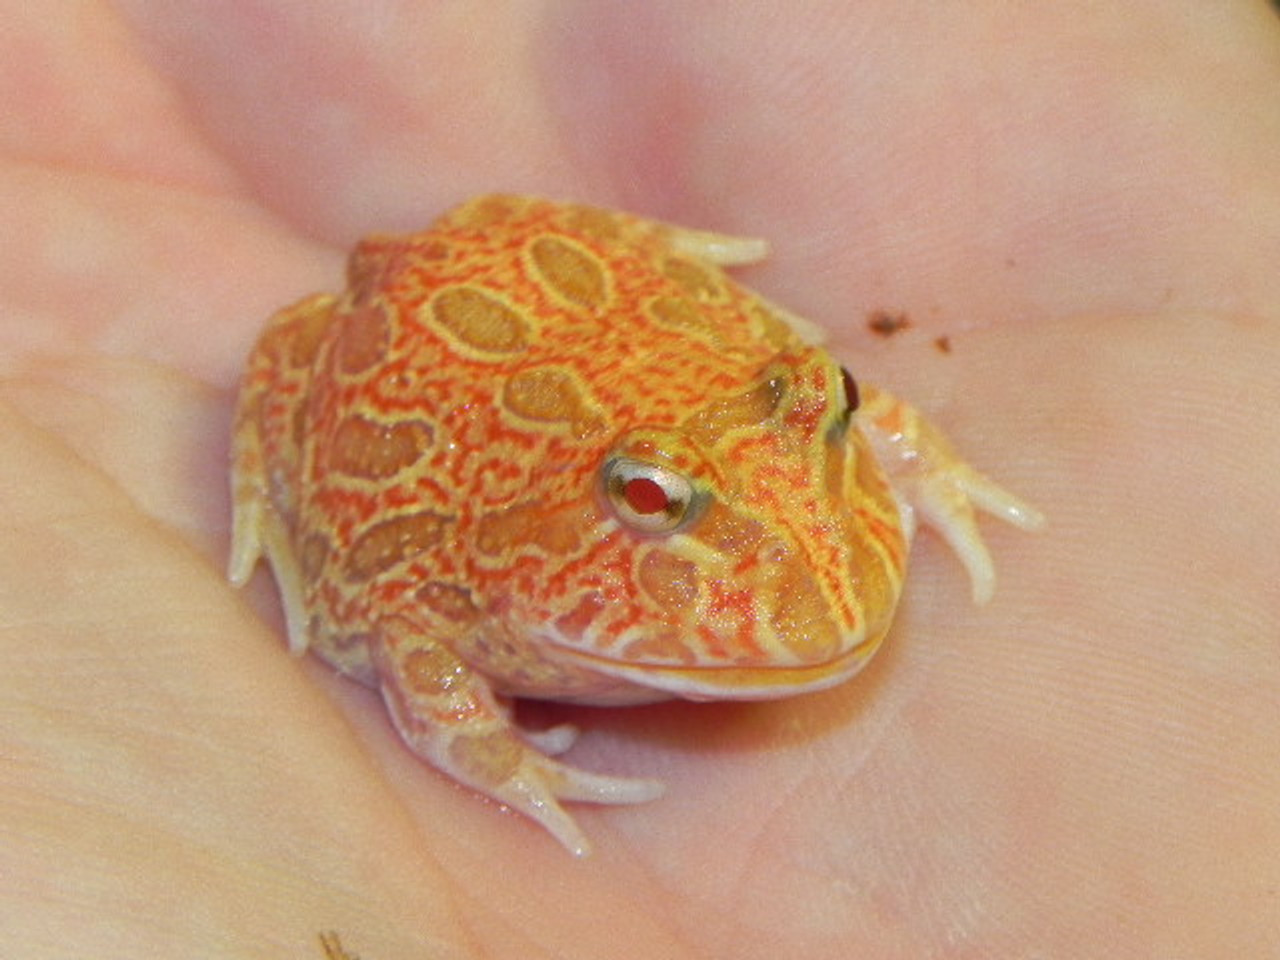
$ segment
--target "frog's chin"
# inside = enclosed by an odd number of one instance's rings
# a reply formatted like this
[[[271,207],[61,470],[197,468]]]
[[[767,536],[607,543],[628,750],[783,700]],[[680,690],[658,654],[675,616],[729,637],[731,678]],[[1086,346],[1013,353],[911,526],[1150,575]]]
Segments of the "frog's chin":
[[[877,639],[856,646],[839,657],[823,663],[799,666],[710,666],[692,667],[613,661],[576,651],[569,652],[569,659],[577,666],[619,683],[603,696],[564,697],[578,702],[604,704],[642,703],[674,698],[698,701],[779,699],[832,687],[848,679],[863,668],[881,642]]]

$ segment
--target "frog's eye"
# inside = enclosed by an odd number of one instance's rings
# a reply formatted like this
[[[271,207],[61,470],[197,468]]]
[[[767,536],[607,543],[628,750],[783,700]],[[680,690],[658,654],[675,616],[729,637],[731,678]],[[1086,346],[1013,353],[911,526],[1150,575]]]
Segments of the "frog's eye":
[[[695,496],[694,488],[688,479],[668,469],[646,462],[623,458],[617,458],[606,462],[603,475],[605,489],[609,500],[620,520],[634,530],[649,533],[666,533],[675,530],[689,516]]]
[[[858,408],[860,401],[857,383],[847,368],[841,367],[840,371],[845,403],[844,412],[845,417],[851,416]]]

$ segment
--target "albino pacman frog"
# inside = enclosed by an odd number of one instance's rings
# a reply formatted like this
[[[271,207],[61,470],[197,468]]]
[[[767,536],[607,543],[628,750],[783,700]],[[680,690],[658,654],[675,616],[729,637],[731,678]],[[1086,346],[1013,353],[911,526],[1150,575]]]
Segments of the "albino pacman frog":
[[[913,408],[852,378],[794,319],[728,278],[720,267],[757,261],[767,252],[763,242],[683,229],[621,213],[524,197],[487,195],[452,211],[423,233],[366,238],[350,257],[346,292],[312,296],[274,316],[252,353],[239,398],[233,446],[234,524],[230,579],[243,585],[264,553],[281,590],[292,651],[312,650],[342,673],[380,690],[395,726],[411,750],[446,774],[542,823],[572,852],[585,853],[588,843],[560,802],[632,803],[657,796],[657,782],[592,774],[553,759],[574,740],[571,727],[530,734],[515,727],[507,698],[530,697],[611,706],[674,698],[720,700],[779,698],[828,687],[854,675],[879,647],[895,612],[916,517],[940,532],[966,566],[979,603],[994,590],[992,564],[973,520],[975,507],[1028,530],[1041,522],[1038,513],[969,466]]]

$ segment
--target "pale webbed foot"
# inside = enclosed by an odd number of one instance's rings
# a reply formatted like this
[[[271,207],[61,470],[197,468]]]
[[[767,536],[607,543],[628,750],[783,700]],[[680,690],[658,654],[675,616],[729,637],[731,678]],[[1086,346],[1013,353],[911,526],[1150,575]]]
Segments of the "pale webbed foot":
[[[1036,530],[1045,523],[1044,515],[962,460],[942,433],[911,406],[881,390],[864,387],[858,421],[891,480],[902,515],[903,527],[909,539],[918,520],[937,531],[957,555],[969,575],[974,602],[984,604],[993,596],[995,581],[994,565],[976,524],[975,508],[1027,531]]]
[[[578,801],[605,804],[628,804],[648,801],[662,794],[663,784],[653,780],[592,774],[553,759],[546,754],[569,748],[577,730],[566,724],[527,737],[517,730],[506,709],[493,695],[484,677],[471,670],[443,645],[425,638],[406,621],[394,620],[380,624],[370,645],[383,696],[396,729],[413,752],[453,778],[525,814],[548,830],[575,856],[585,856],[590,844],[559,801]]]

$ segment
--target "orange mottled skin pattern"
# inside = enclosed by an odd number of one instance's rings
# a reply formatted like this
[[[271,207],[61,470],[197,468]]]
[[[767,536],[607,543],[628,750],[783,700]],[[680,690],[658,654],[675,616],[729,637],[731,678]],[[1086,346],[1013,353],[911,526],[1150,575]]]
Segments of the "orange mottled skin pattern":
[[[264,554],[281,588],[294,651],[313,650],[344,673],[381,690],[395,724],[410,748],[446,773],[536,818],[576,853],[588,845],[558,801],[633,802],[657,795],[655,782],[586,774],[551,757],[569,747],[574,732],[560,728],[535,736],[515,730],[503,697],[524,696],[609,704],[667,698],[761,700],[829,686],[855,674],[880,644],[894,614],[916,516],[941,531],[969,570],[978,601],[990,596],[994,574],[973,520],[973,506],[1030,529],[1039,515],[958,459],[942,437],[912,408],[854,380],[786,314],[726,277],[720,266],[760,259],[762,242],[681,229],[610,211],[521,197],[490,196],[460,206],[421,234],[366,238],[350,257],[346,292],[312,296],[274,316],[254,349],[239,399],[233,451],[234,532],[230,577],[242,584]]]

